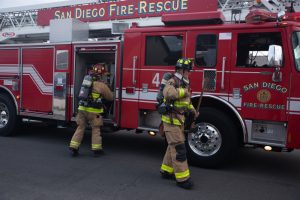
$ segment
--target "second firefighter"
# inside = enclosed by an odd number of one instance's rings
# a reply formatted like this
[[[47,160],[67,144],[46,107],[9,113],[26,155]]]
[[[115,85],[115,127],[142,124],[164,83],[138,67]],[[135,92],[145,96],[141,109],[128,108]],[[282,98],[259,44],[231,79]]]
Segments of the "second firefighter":
[[[104,107],[103,100],[109,101],[113,101],[113,94],[107,85],[102,81],[107,72],[104,64],[95,64],[89,72],[89,74],[85,76],[80,90],[79,98],[79,102],[78,113],[76,117],[76,122],[78,126],[70,142],[69,147],[73,157],[78,155],[79,148],[83,138],[85,130],[89,123],[92,129],[91,148],[95,156],[99,155],[103,152],[102,143],[102,139],[101,135],[100,128],[103,124],[102,114],[104,113]]]

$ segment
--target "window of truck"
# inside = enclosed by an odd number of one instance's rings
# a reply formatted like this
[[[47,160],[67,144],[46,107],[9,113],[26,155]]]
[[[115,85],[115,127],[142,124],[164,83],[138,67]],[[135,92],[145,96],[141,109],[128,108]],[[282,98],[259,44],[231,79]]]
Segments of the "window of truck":
[[[278,45],[282,46],[282,41],[280,32],[264,32],[260,33],[242,33],[238,34],[237,49],[237,56],[236,65],[239,67],[264,68],[271,67],[273,67],[268,65],[268,53],[269,45]]]
[[[174,66],[176,63],[178,59],[182,57],[183,45],[183,36],[179,35],[175,35],[169,36],[164,35],[162,36],[147,36],[146,39],[146,56],[145,65],[148,66]]]
[[[217,58],[217,35],[213,34],[207,34],[203,35],[199,35],[197,38],[196,45],[195,59],[195,63],[197,66],[204,67],[215,67]]]
[[[300,37],[300,32],[294,32],[292,35],[292,44],[294,59],[295,60],[295,64],[297,71],[300,71],[300,41],[299,43]]]

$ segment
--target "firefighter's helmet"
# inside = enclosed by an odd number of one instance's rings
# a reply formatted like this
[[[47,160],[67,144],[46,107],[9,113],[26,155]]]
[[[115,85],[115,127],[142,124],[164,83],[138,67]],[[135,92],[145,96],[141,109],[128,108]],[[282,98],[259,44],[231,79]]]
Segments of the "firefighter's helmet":
[[[91,71],[92,74],[95,75],[106,75],[108,73],[106,69],[106,67],[104,63],[100,63],[93,65]]]
[[[181,69],[189,71],[192,70],[193,63],[192,59],[182,58],[178,60],[176,64],[176,69]]]

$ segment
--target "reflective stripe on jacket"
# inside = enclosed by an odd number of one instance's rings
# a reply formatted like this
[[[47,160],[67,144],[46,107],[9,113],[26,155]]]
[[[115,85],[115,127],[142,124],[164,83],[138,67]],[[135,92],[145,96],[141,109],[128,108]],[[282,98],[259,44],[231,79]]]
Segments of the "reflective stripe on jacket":
[[[104,82],[100,81],[94,81],[93,84],[92,92],[91,97],[92,95],[93,100],[97,100],[99,98],[103,98],[109,101],[112,101],[113,99],[113,94],[109,88]],[[104,109],[102,108],[96,108],[89,106],[80,106],[79,105],[78,110],[87,111],[87,112],[99,114],[104,112]]]
[[[99,108],[91,107],[90,105],[86,106],[84,106],[80,105],[78,108],[78,110],[84,111],[92,113],[100,114],[104,112],[104,109],[103,108]],[[91,96],[92,96],[93,101],[95,101],[100,98],[101,98],[101,94],[93,92],[92,92]]]
[[[104,112],[104,109],[102,108],[95,108],[89,107],[79,106],[78,109],[79,110],[88,112],[93,113],[100,114]]]
[[[173,105],[174,113],[163,115],[162,116],[162,121],[169,124],[180,125],[178,126],[183,125],[183,124],[185,120],[184,116],[184,112],[188,111],[189,110],[195,110],[195,109],[191,102],[189,93],[187,96],[188,90],[179,86],[177,89],[175,86],[175,82],[174,78],[171,78],[167,83],[163,91],[164,99],[165,102],[169,101],[173,101]]]

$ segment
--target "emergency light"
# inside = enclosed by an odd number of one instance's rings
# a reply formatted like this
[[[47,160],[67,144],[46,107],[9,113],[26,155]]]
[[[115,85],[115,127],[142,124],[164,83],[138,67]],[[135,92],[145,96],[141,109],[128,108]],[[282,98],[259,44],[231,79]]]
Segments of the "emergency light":
[[[260,9],[255,9],[257,10],[250,11],[248,15],[247,15],[245,19],[246,23],[256,24],[261,23],[267,22],[286,21],[291,21],[300,22],[300,13],[285,13],[282,11],[278,13],[273,13]]]
[[[300,13],[296,12],[297,13],[288,13],[284,16],[283,21],[293,21],[300,22]]]

